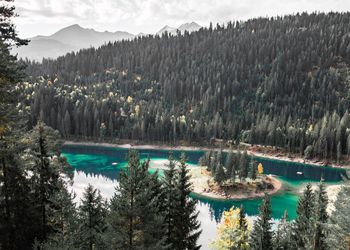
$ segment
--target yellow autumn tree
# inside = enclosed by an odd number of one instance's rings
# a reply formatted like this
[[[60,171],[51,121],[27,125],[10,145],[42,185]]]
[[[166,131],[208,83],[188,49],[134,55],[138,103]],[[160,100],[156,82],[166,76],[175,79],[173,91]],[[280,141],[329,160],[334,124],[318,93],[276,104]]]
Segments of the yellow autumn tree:
[[[229,211],[224,211],[222,217],[221,222],[217,230],[217,236],[216,240],[211,243],[210,246],[212,249],[219,250],[238,250],[238,249],[242,250],[249,249],[249,245],[248,241],[249,235],[251,229],[251,225],[250,225],[245,217],[243,218],[244,224],[248,226],[245,228],[241,227],[242,223],[240,223],[240,209],[232,207]]]
[[[259,174],[263,174],[263,167],[262,163],[259,163],[258,166],[258,172]]]

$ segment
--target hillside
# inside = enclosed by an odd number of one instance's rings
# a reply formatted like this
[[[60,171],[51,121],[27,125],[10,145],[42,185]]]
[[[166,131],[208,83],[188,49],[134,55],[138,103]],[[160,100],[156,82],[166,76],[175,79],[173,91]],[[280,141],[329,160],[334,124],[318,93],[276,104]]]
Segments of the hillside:
[[[27,69],[28,81],[36,85],[27,84],[21,91],[28,99],[22,104],[31,110],[31,121],[33,125],[40,116],[48,125],[58,128],[66,137],[108,137],[170,142],[184,141],[201,144],[209,142],[211,138],[215,138],[281,147],[290,152],[339,160],[350,151],[349,95],[350,73],[350,13],[300,14],[292,16],[253,19],[246,22],[230,22],[224,27],[220,26],[205,28],[190,34],[186,33],[180,36],[140,37],[132,41],[125,41],[107,44],[98,49],[91,48],[53,60],[44,60],[42,64],[30,64]]]

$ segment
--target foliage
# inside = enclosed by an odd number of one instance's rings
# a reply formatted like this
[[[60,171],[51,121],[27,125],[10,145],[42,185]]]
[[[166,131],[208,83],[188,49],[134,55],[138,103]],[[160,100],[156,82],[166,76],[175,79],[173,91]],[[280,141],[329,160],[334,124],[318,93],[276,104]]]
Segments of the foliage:
[[[288,214],[286,210],[283,216],[278,224],[276,232],[274,236],[273,243],[274,247],[272,248],[275,250],[285,250],[292,249],[291,242],[291,222],[288,221]]]
[[[160,198],[159,186],[154,177],[157,176],[157,171],[154,175],[148,174],[148,161],[140,162],[138,153],[135,151],[130,151],[128,155],[128,165],[126,171],[121,171],[119,185],[116,190],[117,191],[112,199],[110,208],[111,212],[110,216],[111,230],[111,243],[113,248],[120,249],[155,249],[167,249],[164,220],[164,211],[160,210],[163,201]]]
[[[196,209],[197,201],[189,197],[191,191],[191,187],[190,176],[188,171],[186,162],[187,160],[186,155],[182,152],[180,159],[180,163],[178,175],[177,180],[177,191],[179,192],[176,219],[175,218],[177,231],[179,233],[176,240],[172,244],[172,248],[180,250],[186,249],[193,250],[200,249],[201,247],[197,242],[200,235],[202,231],[200,229],[200,224],[197,218],[199,213]]]
[[[265,194],[265,196],[259,210],[261,210],[260,211],[259,215],[254,224],[250,237],[250,248],[253,250],[272,250],[273,248],[273,244],[272,240],[273,240],[274,233],[272,230],[271,213],[271,203],[270,198],[268,194]]]
[[[250,143],[277,146],[289,152],[303,154],[307,146],[306,156],[333,159],[350,151],[350,144],[347,143],[350,131],[348,108],[349,104],[349,51],[350,13],[334,13],[291,14],[283,17],[251,19],[245,22],[231,22],[211,28],[204,28],[197,32],[183,34],[178,36],[144,37],[128,41],[110,43],[97,49],[92,48],[60,57],[56,60],[46,59],[41,63],[27,62],[28,85],[19,86],[23,99],[21,110],[30,109],[32,126],[40,118],[66,136],[83,137],[98,138],[103,127],[103,139],[121,138],[175,143],[181,140],[195,144],[206,144],[213,138],[229,140],[236,144],[241,141]]]
[[[321,180],[316,193],[316,201],[315,222],[314,236],[313,243],[313,249],[318,250],[324,250],[328,249],[326,244],[327,230],[328,216],[327,211],[328,199],[324,184],[322,180]]]
[[[213,249],[224,250],[240,250],[249,249],[248,239],[250,231],[250,226],[245,218],[241,219],[242,218],[241,209],[232,207],[229,211],[224,211],[222,217],[221,222],[217,230],[217,239],[210,244]],[[241,227],[245,224],[246,226]]]
[[[297,209],[297,217],[293,225],[292,231],[292,235],[294,247],[299,249],[311,248],[313,243],[312,240],[314,232],[314,222],[315,200],[315,196],[312,190],[310,182],[306,187],[302,195],[299,199]]]
[[[258,174],[260,174],[260,175],[264,173],[262,172],[264,172],[262,163],[259,163],[258,166]]]
[[[106,216],[107,211],[101,195],[99,191],[89,184],[84,191],[83,198],[79,207],[79,221],[78,236],[77,245],[79,249],[87,249],[91,250],[98,249],[106,249],[107,243],[103,238],[103,235],[107,228]]]
[[[328,229],[329,234],[326,241],[329,249],[340,250],[346,250],[349,248],[350,240],[350,205],[349,201],[350,193],[350,188],[349,184],[342,186],[342,187],[337,196],[337,199],[334,204],[334,210],[331,215],[329,220]]]

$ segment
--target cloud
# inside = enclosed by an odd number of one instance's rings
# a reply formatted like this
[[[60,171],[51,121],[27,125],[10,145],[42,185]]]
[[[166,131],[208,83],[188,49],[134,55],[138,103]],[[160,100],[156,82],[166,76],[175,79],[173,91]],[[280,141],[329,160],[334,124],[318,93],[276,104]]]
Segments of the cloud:
[[[194,21],[198,22],[202,25],[207,25],[211,22],[216,23],[224,23],[231,20],[245,20],[249,18],[263,16],[273,16],[306,11],[310,12],[315,11],[346,11],[350,10],[350,0],[344,0],[243,0],[136,0],[15,0],[15,4],[20,17],[16,19],[16,23],[19,29],[21,34],[29,36],[41,33],[52,33],[59,27],[63,27],[75,23],[100,30],[126,30],[134,33],[143,32],[154,33],[166,24],[173,26],[177,26],[185,22]]]

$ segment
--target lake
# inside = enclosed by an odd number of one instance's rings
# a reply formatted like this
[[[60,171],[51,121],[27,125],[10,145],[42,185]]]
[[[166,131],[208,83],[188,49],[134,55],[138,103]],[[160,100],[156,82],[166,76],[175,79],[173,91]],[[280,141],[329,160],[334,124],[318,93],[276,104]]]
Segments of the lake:
[[[128,149],[112,147],[72,145],[65,145],[62,150],[62,153],[67,159],[74,171],[74,180],[73,189],[77,195],[77,199],[81,198],[85,187],[90,183],[95,187],[99,189],[104,197],[109,198],[113,195],[118,178],[120,170],[127,165],[126,156]],[[254,157],[255,160],[262,163],[264,167],[264,173],[276,175],[283,183],[286,188],[284,192],[271,196],[273,219],[280,219],[286,209],[291,220],[296,216],[296,208],[299,194],[307,182],[317,182],[322,178],[329,184],[341,182],[345,170],[327,167],[322,167],[299,163],[294,163],[258,157]],[[197,199],[198,203],[197,208],[199,212],[199,219],[203,230],[200,240],[203,249],[208,249],[208,244],[215,238],[217,221],[219,222],[223,211],[228,209],[233,206],[239,206],[243,205],[250,219],[254,219],[257,214],[261,199],[255,199],[236,201],[217,200],[213,199],[200,197],[193,194],[192,198]],[[152,160],[167,159],[169,154],[169,150],[151,149],[138,149],[141,159],[147,159],[148,157]],[[179,157],[182,152],[185,152],[188,158],[188,164],[196,165],[199,159],[206,151],[181,151],[173,150],[174,157]]]

